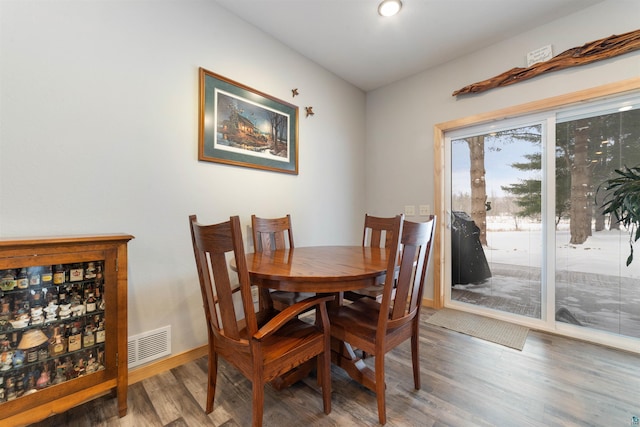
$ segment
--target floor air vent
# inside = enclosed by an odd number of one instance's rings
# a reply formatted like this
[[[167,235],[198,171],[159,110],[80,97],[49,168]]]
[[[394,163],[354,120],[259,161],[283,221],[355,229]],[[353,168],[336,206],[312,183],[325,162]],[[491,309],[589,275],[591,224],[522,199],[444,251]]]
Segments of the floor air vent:
[[[131,368],[171,354],[171,326],[166,326],[161,328],[133,336],[128,338],[128,367]]]

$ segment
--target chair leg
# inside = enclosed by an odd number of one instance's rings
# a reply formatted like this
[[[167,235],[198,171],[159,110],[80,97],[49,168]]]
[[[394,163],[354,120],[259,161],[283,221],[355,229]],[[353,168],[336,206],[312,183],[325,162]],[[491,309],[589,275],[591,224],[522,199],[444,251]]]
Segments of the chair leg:
[[[213,350],[213,346],[209,345],[208,365],[208,369],[209,373],[208,376],[207,395],[206,402],[206,413],[208,414],[213,411],[213,406],[215,394],[217,378],[217,370],[218,360],[217,353]]]
[[[259,295],[258,293],[259,301],[259,311],[268,310],[272,308],[273,308],[273,302],[271,298],[269,289],[263,288],[259,288]]]
[[[386,424],[386,413],[385,390],[386,387],[385,382],[385,377],[384,364],[385,356],[383,352],[380,352],[375,358],[375,377],[376,385],[375,383],[377,402],[378,409],[379,423],[382,425]]]
[[[339,341],[338,347],[338,351],[337,352],[339,356],[339,357],[345,354],[345,345],[343,341]]]
[[[262,427],[263,416],[264,400],[264,384],[258,379],[254,378],[252,385],[253,396],[252,399],[252,427]]]
[[[417,328],[412,335],[411,340],[412,364],[413,368],[414,384],[416,390],[419,390],[421,387],[420,368],[419,359],[419,340]]]
[[[330,370],[331,356],[330,352],[325,352],[322,354],[317,356],[318,370],[318,376],[319,384],[322,388],[323,401],[323,405],[324,413],[328,415],[331,411],[331,377]]]

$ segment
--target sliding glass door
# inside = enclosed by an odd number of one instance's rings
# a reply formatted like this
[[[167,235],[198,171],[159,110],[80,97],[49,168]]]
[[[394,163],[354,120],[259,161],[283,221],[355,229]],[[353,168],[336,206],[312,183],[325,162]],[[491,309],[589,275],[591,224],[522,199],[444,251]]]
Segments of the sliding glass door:
[[[617,175],[616,170],[640,165],[640,110],[618,111],[618,106],[607,105],[575,116],[559,114],[556,129],[556,161],[555,185],[560,215],[556,235],[555,297],[556,319],[561,322],[621,335],[640,338],[640,256],[627,266],[626,262],[631,250],[629,230],[625,229],[610,214],[605,214],[602,205],[608,195],[603,181]]]
[[[445,242],[445,305],[470,311],[492,313],[498,317],[557,330],[582,338],[597,334],[600,342],[640,338],[640,251],[636,248],[634,261],[628,262],[636,232],[623,226],[603,206],[607,198],[606,180],[625,173],[626,168],[640,167],[640,95],[635,95],[557,110],[540,115],[489,123],[446,133],[445,141],[445,208],[448,221]]]
[[[542,215],[542,123],[534,123],[523,126],[509,127],[484,133],[474,133],[451,139],[451,300],[499,311],[536,318],[541,317],[541,270],[543,257],[542,242],[544,219]]]

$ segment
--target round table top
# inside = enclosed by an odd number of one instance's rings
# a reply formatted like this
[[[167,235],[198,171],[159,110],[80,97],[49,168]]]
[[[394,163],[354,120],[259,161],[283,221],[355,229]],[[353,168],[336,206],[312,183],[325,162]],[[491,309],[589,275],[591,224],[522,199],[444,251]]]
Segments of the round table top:
[[[306,292],[336,292],[359,289],[379,282],[385,276],[388,260],[388,251],[383,248],[375,248],[359,246],[317,246],[313,247],[299,247],[262,253],[246,253],[247,266],[253,282],[260,286],[289,291]]]

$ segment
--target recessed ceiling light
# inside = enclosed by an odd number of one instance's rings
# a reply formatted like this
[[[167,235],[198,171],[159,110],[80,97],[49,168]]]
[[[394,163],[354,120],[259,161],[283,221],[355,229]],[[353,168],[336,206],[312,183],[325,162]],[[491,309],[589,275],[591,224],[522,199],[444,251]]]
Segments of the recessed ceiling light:
[[[383,0],[378,7],[378,12],[381,16],[385,17],[389,17],[394,15],[398,13],[402,6],[402,2],[399,0]]]

